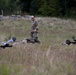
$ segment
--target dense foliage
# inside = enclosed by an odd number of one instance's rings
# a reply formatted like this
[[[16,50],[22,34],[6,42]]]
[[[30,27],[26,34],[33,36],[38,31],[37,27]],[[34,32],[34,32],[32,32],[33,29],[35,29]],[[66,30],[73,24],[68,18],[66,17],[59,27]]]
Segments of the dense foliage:
[[[28,14],[27,13],[36,15],[51,16],[62,16],[60,17],[66,16],[75,17],[76,15],[76,0],[0,0],[0,15],[3,9],[4,13],[4,15],[17,14],[22,14],[20,13],[24,14]]]

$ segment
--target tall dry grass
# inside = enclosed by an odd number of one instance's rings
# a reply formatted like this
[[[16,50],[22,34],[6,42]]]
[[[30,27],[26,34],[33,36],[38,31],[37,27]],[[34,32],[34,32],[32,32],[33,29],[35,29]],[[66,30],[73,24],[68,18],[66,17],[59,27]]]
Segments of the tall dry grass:
[[[52,18],[48,17],[44,18],[39,17],[35,19],[37,19],[39,24],[39,40],[42,42],[39,44],[21,44],[15,45],[15,46],[11,48],[7,48],[3,49],[0,48],[0,74],[3,75],[76,75],[76,46],[74,45],[66,46],[68,45],[62,45],[61,43],[67,39],[73,40],[70,38],[74,35],[76,35],[76,25],[75,27],[76,22],[72,20],[68,19],[67,20],[58,18]],[[0,21],[0,41],[2,41],[6,39],[4,38],[8,38],[11,33],[11,37],[13,36],[17,37],[17,39],[18,41],[25,38],[30,37],[31,21],[29,20],[7,20]]]

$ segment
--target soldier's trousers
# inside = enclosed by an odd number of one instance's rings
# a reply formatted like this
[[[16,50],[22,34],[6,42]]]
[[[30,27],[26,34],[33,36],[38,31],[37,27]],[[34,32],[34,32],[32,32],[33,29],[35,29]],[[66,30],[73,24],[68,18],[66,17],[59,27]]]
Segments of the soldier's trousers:
[[[35,40],[39,39],[38,38],[38,32],[31,32],[31,38]]]

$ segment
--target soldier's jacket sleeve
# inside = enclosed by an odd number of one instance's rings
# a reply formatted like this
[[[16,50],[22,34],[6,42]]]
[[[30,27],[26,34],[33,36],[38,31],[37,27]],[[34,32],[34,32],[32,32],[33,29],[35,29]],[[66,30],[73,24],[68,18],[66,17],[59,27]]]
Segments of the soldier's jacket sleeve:
[[[37,28],[38,28],[38,24],[37,21],[34,21],[32,27],[33,30]]]

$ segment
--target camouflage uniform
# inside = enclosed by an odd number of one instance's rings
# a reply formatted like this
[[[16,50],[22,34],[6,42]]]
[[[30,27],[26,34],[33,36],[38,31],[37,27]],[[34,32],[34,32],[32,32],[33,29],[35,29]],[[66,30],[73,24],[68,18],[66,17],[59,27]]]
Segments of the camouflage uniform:
[[[33,39],[36,40],[38,39],[38,24],[36,20],[34,20],[32,24],[31,38]]]

